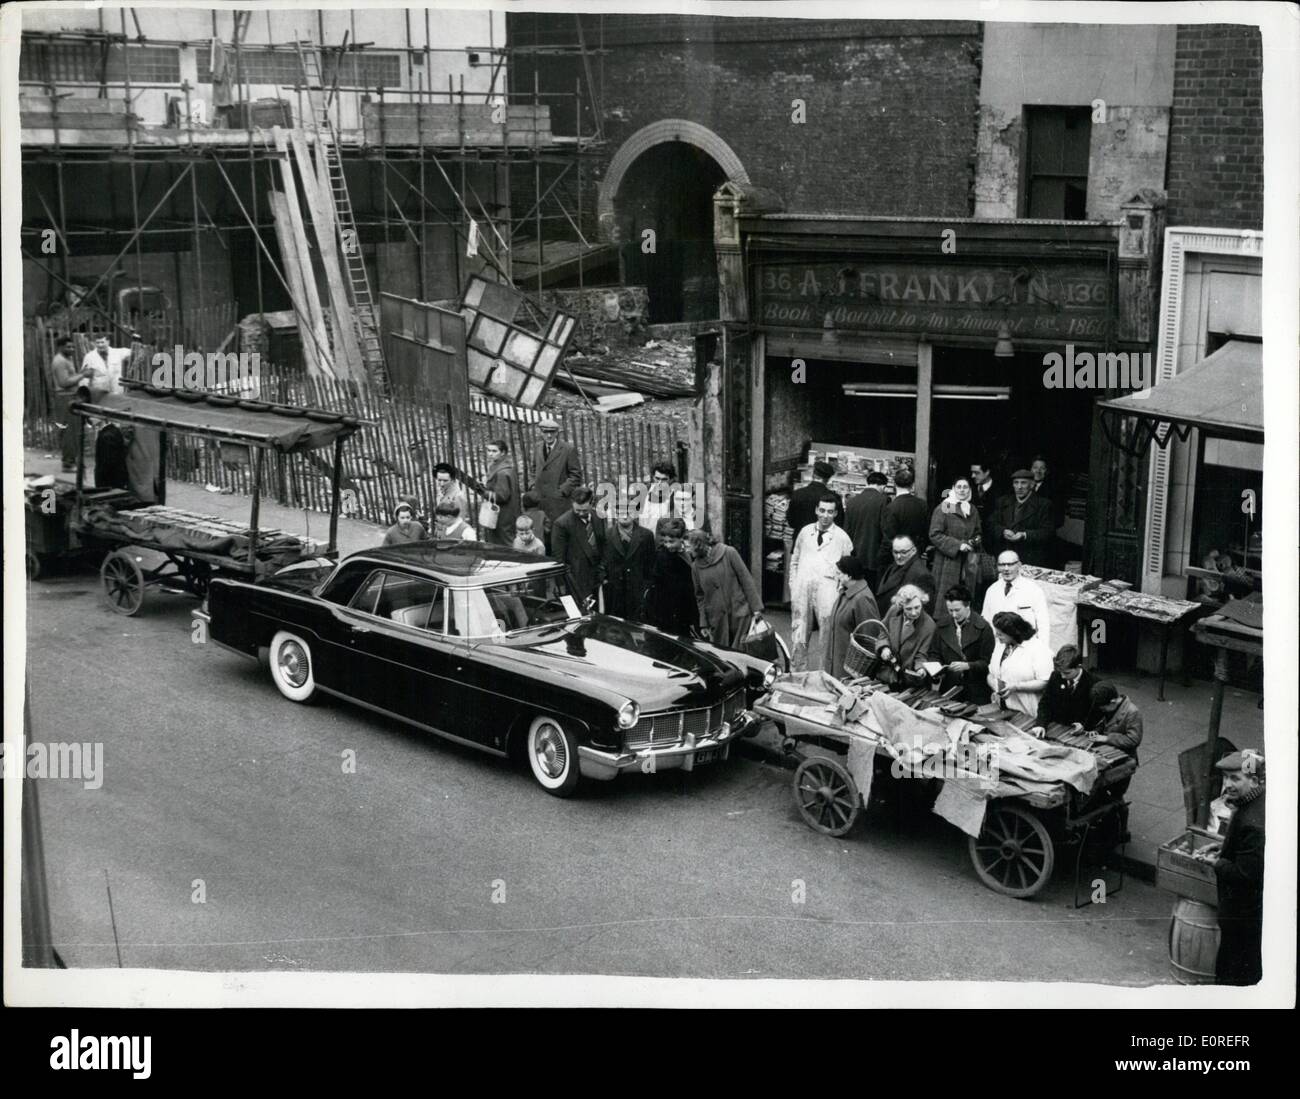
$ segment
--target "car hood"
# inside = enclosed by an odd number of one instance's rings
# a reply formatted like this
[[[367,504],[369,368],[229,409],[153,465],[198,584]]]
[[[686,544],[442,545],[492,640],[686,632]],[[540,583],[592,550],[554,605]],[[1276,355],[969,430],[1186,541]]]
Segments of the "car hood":
[[[528,631],[494,646],[509,658],[577,680],[588,693],[596,686],[634,699],[643,712],[653,712],[681,705],[706,705],[717,701],[721,695],[743,684],[746,676],[739,668],[693,645],[647,626],[598,615],[574,623]]]

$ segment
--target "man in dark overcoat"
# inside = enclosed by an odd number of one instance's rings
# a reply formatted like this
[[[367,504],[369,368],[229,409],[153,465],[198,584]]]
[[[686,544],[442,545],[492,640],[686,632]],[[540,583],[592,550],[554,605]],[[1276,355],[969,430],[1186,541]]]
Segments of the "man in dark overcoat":
[[[595,518],[594,492],[588,486],[579,486],[572,491],[572,507],[556,520],[552,532],[551,556],[566,565],[574,597],[584,610],[597,610],[596,596],[604,579],[604,526]]]
[[[1049,501],[1034,494],[1032,473],[1027,468],[1015,471],[1012,480],[1013,492],[1000,499],[989,526],[995,540],[989,551],[997,554],[1005,550],[1015,550],[1023,564],[1050,567],[1055,530]]]
[[[1235,810],[1228,825],[1219,857],[1214,862],[1217,886],[1220,941],[1216,962],[1216,983],[1228,985],[1254,985],[1262,979],[1262,938],[1265,834],[1264,760],[1261,754],[1247,750],[1227,755],[1215,765],[1223,774],[1224,796]]]
[[[605,612],[633,621],[644,621],[646,589],[650,581],[656,550],[654,535],[639,523],[635,514],[619,514],[613,526],[605,532],[604,544],[605,596]]]
[[[560,425],[555,419],[548,417],[539,424],[542,442],[534,446],[530,454],[529,471],[532,483],[522,499],[525,509],[539,508],[545,513],[547,544],[551,545],[549,535],[555,523],[568,509],[573,491],[582,483],[581,461],[576,449],[572,444],[559,438]]]

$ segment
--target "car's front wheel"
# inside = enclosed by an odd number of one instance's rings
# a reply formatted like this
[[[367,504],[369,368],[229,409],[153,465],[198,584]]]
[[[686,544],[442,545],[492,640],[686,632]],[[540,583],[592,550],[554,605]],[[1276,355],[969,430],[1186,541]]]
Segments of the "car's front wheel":
[[[580,777],[577,742],[573,735],[556,719],[551,717],[539,717],[533,721],[528,732],[526,744],[527,759],[534,778],[547,792],[559,797],[569,797],[577,788]]]
[[[273,638],[269,650],[269,662],[272,678],[282,695],[292,701],[304,703],[312,699],[316,692],[313,664],[310,649],[306,641],[287,631],[278,631]]]

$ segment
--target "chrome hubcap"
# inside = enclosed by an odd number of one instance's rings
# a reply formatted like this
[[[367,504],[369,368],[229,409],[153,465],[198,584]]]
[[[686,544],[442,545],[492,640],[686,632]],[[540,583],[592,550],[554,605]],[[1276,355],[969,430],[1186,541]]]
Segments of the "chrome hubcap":
[[[306,653],[300,645],[295,642],[287,642],[279,649],[278,662],[282,674],[288,683],[295,688],[301,687],[306,681],[308,675],[309,667]]]
[[[534,753],[539,767],[548,778],[557,779],[563,774],[567,763],[567,753],[563,739],[558,729],[550,725],[546,725],[539,730],[536,736]]]

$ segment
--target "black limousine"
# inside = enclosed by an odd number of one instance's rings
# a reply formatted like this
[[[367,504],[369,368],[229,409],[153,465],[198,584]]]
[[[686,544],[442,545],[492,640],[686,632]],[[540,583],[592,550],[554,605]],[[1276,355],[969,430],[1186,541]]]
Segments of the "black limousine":
[[[525,759],[537,783],[556,796],[569,796],[582,778],[610,780],[626,770],[686,770],[727,757],[733,739],[757,725],[748,706],[776,677],[775,665],[612,616],[584,613],[571,593],[564,568],[553,560],[476,542],[425,542],[360,551],[339,562],[302,562],[256,582],[222,578],[211,581],[205,609],[195,611],[213,641],[244,655],[266,659],[276,688],[290,701],[307,702],[324,692],[497,755]]]

